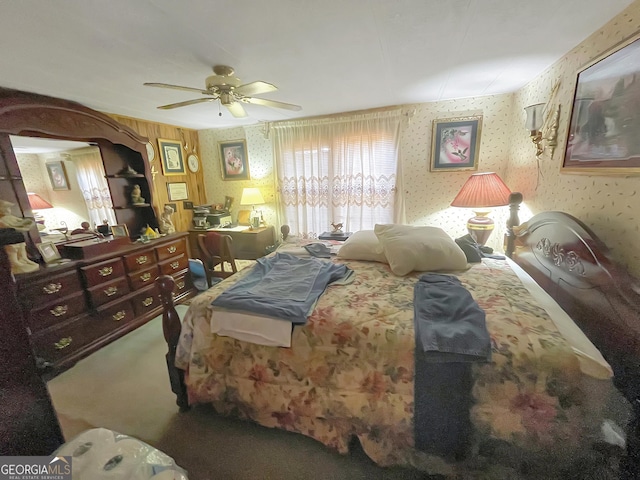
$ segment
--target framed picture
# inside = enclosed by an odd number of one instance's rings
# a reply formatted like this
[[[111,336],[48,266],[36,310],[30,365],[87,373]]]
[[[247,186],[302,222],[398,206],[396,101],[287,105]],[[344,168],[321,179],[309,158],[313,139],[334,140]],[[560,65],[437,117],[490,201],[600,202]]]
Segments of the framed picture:
[[[247,180],[250,178],[246,144],[245,140],[237,140],[226,142],[219,142],[219,148],[222,170],[222,176],[223,180]]]
[[[638,101],[640,94],[640,38],[636,36],[634,40],[627,41],[593,62],[578,73],[564,158],[561,173],[603,175],[625,175],[640,174],[640,113]]]
[[[43,242],[36,245],[46,264],[56,262],[62,258],[56,246],[53,242]]]
[[[46,166],[53,190],[70,190],[69,185],[65,167],[63,161],[46,162]]]
[[[181,141],[162,139],[158,137],[158,142],[163,172],[164,176],[177,175],[183,175],[186,173],[183,155],[183,147]]]
[[[186,182],[177,182],[173,183],[167,183],[168,195],[168,199],[171,201],[184,200],[188,199],[188,195],[187,184]]]
[[[223,210],[230,212],[233,206],[234,202],[234,198],[229,196],[225,196],[225,202],[223,206]]]
[[[433,120],[432,145],[430,171],[453,171],[478,170],[478,162],[481,130],[482,126],[482,115],[441,119]]]
[[[128,237],[129,235],[128,228],[126,224],[118,224],[111,226],[111,231],[114,237]]]

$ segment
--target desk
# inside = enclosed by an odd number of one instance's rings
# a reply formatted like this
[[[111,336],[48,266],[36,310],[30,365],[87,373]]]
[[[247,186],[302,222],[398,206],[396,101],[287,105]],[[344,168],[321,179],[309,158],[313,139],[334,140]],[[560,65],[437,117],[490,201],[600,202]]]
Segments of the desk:
[[[262,227],[255,229],[251,229],[248,227],[240,226],[232,228],[212,228],[207,230],[201,229],[193,229],[189,230],[189,239],[192,255],[196,255],[200,258],[199,250],[197,240],[199,234],[203,234],[209,231],[211,231],[232,236],[234,255],[236,259],[249,260],[254,260],[265,255],[267,247],[274,245],[276,241],[275,228],[272,226]]]

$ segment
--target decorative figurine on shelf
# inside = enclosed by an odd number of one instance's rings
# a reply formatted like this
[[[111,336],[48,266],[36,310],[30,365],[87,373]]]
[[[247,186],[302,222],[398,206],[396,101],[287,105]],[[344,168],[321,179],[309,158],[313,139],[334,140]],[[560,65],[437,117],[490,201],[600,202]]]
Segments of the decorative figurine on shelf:
[[[138,174],[138,172],[129,165],[128,165],[124,167],[118,172],[120,175],[133,176]]]
[[[336,223],[331,223],[331,225],[333,228],[332,232],[330,233],[333,235],[341,235],[343,232],[343,223],[339,223],[335,224]]]
[[[141,196],[141,191],[140,186],[136,184],[133,188],[131,195],[131,199],[133,204],[143,204],[145,203],[145,199]]]
[[[28,258],[25,241],[20,243],[6,245],[5,250],[9,259],[12,274],[25,273],[35,271],[39,269],[39,265]],[[4,200],[0,200],[0,228],[9,228],[23,232],[28,230],[35,225],[35,219],[21,218],[17,217],[11,214],[11,207],[13,203]]]
[[[171,216],[174,212],[173,208],[169,205],[165,205],[164,210],[160,217],[159,222],[159,229],[162,234],[169,234],[175,232],[175,228],[172,222]]]

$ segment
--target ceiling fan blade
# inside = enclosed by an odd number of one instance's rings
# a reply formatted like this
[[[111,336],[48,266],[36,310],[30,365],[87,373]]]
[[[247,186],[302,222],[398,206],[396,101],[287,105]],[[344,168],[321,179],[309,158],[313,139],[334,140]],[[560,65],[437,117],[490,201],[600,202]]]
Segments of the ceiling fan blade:
[[[242,118],[247,116],[247,114],[245,110],[239,102],[235,102],[228,104],[224,104],[225,108],[226,106],[230,112],[234,117],[238,118]]]
[[[200,89],[196,88],[180,86],[162,83],[156,83],[148,82],[143,84],[144,86],[148,86],[164,88],[180,90],[188,91],[193,92],[200,93],[208,95],[212,95],[214,93],[207,90]]]
[[[186,101],[170,104],[157,107],[159,109],[171,109],[186,106],[204,102],[208,102],[215,101],[218,99],[216,98],[199,98],[201,99],[197,99]]]
[[[241,100],[248,103],[255,104],[272,107],[297,111],[301,110],[302,108],[301,106],[277,101],[259,98],[254,98],[246,97]]]
[[[257,81],[242,85],[235,88],[234,93],[236,93],[243,96],[247,96],[266,93],[271,92],[278,90],[276,86],[272,84],[266,82],[260,81]]]

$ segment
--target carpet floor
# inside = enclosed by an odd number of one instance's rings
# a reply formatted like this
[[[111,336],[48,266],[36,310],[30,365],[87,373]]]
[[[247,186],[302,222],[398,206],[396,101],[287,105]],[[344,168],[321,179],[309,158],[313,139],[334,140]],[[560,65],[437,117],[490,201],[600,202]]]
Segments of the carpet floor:
[[[67,441],[89,428],[102,427],[135,437],[165,452],[188,471],[190,480],[237,479],[407,479],[430,478],[423,473],[410,469],[377,467],[356,445],[349,455],[341,455],[328,449],[317,441],[298,434],[262,427],[251,422],[219,416],[208,406],[199,406],[186,413],[179,413],[170,386],[164,358],[167,348],[162,334],[161,321],[158,317],[77,363],[74,367],[49,381],[47,385],[65,437]],[[180,305],[177,309],[183,313],[187,307]]]

